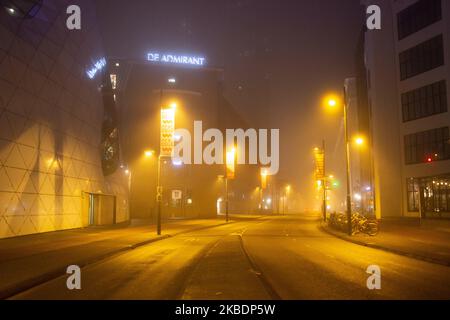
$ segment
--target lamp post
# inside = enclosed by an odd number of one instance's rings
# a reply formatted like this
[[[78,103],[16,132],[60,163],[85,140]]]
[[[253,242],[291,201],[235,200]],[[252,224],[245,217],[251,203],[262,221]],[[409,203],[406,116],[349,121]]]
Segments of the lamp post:
[[[157,210],[157,236],[161,235],[161,220],[162,200],[163,192],[161,184],[161,155],[159,155],[158,158],[158,164],[157,183]]]
[[[347,221],[348,235],[351,236],[352,234],[352,228],[351,215],[352,217],[351,208],[351,199],[350,176],[350,146],[349,142],[348,121],[348,114],[347,105],[345,100],[343,105],[344,113],[344,129],[345,133],[346,155],[346,190],[347,194],[346,198],[347,212]],[[345,96],[345,90],[344,92],[344,98]]]
[[[323,161],[323,181],[322,185],[323,189],[323,218],[324,222],[326,222],[327,212],[327,187],[326,183],[327,183],[326,179],[325,154],[325,141],[324,139],[322,143]]]
[[[351,207],[351,198],[350,175],[350,147],[348,125],[348,107],[345,101],[346,96],[345,89],[344,92],[343,112],[344,124],[344,135],[346,158],[346,205],[347,227],[347,231],[350,236],[352,233],[351,214],[352,216]],[[329,108],[336,108],[338,105],[338,99],[334,97],[328,97],[326,103]]]
[[[174,145],[175,116],[175,112],[177,107],[176,103],[172,103],[169,108],[161,108],[160,141],[160,153],[158,157],[157,193],[156,197],[157,205],[157,235],[161,235],[162,206],[163,195],[162,176],[162,165],[167,157],[169,160],[172,156]],[[161,94],[160,99],[162,106],[162,95],[163,93],[161,89]]]
[[[316,167],[316,176],[317,182],[322,188],[322,209],[323,221],[326,221],[327,208],[326,204],[327,200],[326,187],[325,162],[325,140],[323,140],[322,149],[316,147],[314,150],[315,163]],[[331,101],[327,103],[331,106],[332,102]],[[318,190],[320,191],[320,187]]]
[[[227,224],[229,221],[229,199],[228,184],[228,180],[230,179],[234,179],[235,177],[235,167],[236,149],[237,148],[233,147],[228,151],[226,153],[226,170],[224,180],[225,178],[225,194],[226,192],[225,198],[226,220]]]
[[[289,195],[291,190],[291,186],[289,185],[288,184],[285,188],[285,195],[283,203],[283,214],[289,213],[288,212],[289,207],[288,205]]]
[[[229,177],[225,176],[225,193],[226,193],[225,197],[225,201],[226,219],[226,223],[230,222],[229,221],[229,203],[228,186],[228,178]]]
[[[261,210],[260,208],[261,214],[264,210],[263,203],[264,191],[267,187],[267,183],[268,175],[267,169],[263,168],[261,168],[260,171],[261,182],[260,191],[260,202]]]

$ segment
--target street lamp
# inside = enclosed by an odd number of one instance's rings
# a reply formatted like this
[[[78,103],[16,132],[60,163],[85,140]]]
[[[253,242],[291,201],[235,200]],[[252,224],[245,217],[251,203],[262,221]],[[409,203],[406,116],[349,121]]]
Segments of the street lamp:
[[[325,140],[323,140],[322,145],[322,149],[316,147],[314,150],[314,153],[316,165],[316,174],[317,182],[320,182],[319,189],[320,192],[320,185],[323,189],[322,206],[323,221],[326,222],[327,213],[326,196],[327,191],[326,188],[327,182],[326,184],[325,167]],[[325,104],[328,106],[335,107],[337,102],[334,98],[330,98],[330,100]]]
[[[267,187],[268,171],[266,168],[261,168],[260,171],[261,182],[260,191],[260,201],[259,205],[262,213],[263,210],[263,205],[262,207],[263,199],[264,189],[268,188]]]
[[[162,206],[163,194],[163,188],[161,183],[162,169],[162,158],[171,158],[173,153],[175,138],[174,140],[175,122],[175,115],[177,104],[172,102],[168,108],[161,108],[160,138],[160,153],[158,157],[157,191],[157,196],[156,196],[158,212],[157,215],[157,235],[161,235]],[[161,90],[160,97],[160,102],[162,107],[162,100],[163,90]],[[145,154],[150,156],[152,155],[150,152]]]
[[[350,176],[350,145],[349,141],[348,118],[348,107],[345,101],[345,91],[344,94],[343,108],[344,128],[344,136],[346,156],[346,190],[347,196],[346,194],[347,220],[347,231],[350,236],[352,233],[351,214],[351,199]],[[334,108],[338,106],[339,99],[331,96],[327,98],[327,106],[330,108]],[[358,140],[360,146],[364,143],[364,140],[360,137]]]
[[[364,137],[360,136],[356,136],[354,139],[354,143],[358,146],[363,146],[365,144],[365,140]]]
[[[285,195],[283,201],[283,214],[285,214],[289,207],[288,208],[288,203],[289,195],[291,191],[291,186],[289,185],[288,184],[285,188]]]
[[[147,158],[151,158],[154,154],[154,151],[152,150],[147,150],[144,152],[144,156]]]
[[[236,149],[237,148],[233,147],[228,151],[226,153],[226,166],[225,183],[225,187],[226,197],[225,201],[226,213],[226,221],[228,224],[229,220],[229,203],[228,184],[228,180],[230,179],[234,179],[235,175],[235,167]]]

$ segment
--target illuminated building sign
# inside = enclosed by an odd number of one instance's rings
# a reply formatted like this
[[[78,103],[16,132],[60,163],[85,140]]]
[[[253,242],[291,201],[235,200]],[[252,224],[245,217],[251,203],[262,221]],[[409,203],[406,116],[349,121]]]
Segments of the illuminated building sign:
[[[196,66],[202,66],[206,65],[206,58],[199,56],[178,55],[170,54],[162,54],[155,52],[151,52],[147,54],[147,60],[151,62],[155,62],[171,64],[176,64]]]
[[[106,65],[107,63],[105,58],[103,58],[94,63],[93,67],[86,72],[87,76],[91,79],[93,79],[99,71],[103,69]]]

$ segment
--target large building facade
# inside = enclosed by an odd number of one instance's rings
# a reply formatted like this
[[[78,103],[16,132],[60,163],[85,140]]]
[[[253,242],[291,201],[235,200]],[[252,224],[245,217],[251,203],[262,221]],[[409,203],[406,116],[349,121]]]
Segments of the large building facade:
[[[406,217],[439,218],[450,217],[450,116],[448,105],[450,96],[450,2],[439,0],[384,0],[380,1],[361,1],[366,5],[378,4],[382,13],[382,30],[366,30],[364,43],[366,74],[373,154],[372,168],[375,188],[375,204],[378,217]]]
[[[224,212],[225,194],[225,164],[194,164],[194,147],[199,145],[202,151],[210,142],[203,142],[203,133],[209,129],[219,129],[225,138],[226,129],[247,129],[248,125],[223,95],[223,69],[201,65],[195,65],[191,62],[207,60],[199,57],[174,56],[174,61],[148,61],[144,58],[138,62],[122,59],[112,59],[109,64],[113,66],[110,77],[114,80],[114,94],[122,112],[124,138],[126,142],[124,146],[124,166],[131,172],[131,217],[137,219],[156,219],[158,207],[156,201],[159,174],[162,197],[162,215],[163,219],[178,218],[200,218],[213,217]],[[161,110],[171,108],[175,104],[174,117],[174,129],[186,129],[191,135],[190,165],[167,157],[162,159],[160,169],[158,174],[158,157],[160,150]],[[259,173],[257,166],[237,166],[236,171],[236,179],[228,181],[229,193],[229,210],[233,213],[248,213],[254,211],[256,205],[248,201],[252,190],[258,185]],[[158,57],[165,60],[169,55],[153,53],[148,55],[154,60]],[[196,132],[193,122],[201,122],[201,132]],[[174,145],[180,143],[175,135]],[[185,58],[185,63],[177,63]]]
[[[92,1],[47,0],[43,1],[3,1],[0,13],[0,238],[52,231],[123,222],[129,220],[128,199],[128,176],[115,164],[120,154],[114,104],[108,90],[108,83],[103,83],[102,68],[106,68],[102,43],[96,24],[95,10]],[[82,30],[68,30],[66,26],[67,7],[73,4],[79,5],[83,13]]]

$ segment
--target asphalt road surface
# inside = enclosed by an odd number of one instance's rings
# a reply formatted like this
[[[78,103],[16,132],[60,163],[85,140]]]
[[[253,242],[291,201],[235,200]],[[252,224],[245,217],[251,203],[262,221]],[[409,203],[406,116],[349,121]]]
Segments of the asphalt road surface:
[[[280,216],[232,223],[228,225],[183,234],[128,251],[83,268],[81,275],[82,290],[69,291],[66,285],[67,276],[60,277],[12,297],[12,299],[300,299],[450,299],[450,268],[382,251],[361,246],[338,239],[321,231],[314,217],[300,216]],[[365,271],[371,264],[381,267],[381,290],[368,290],[366,283],[369,274]]]

